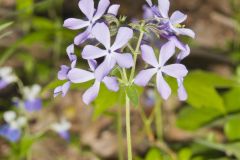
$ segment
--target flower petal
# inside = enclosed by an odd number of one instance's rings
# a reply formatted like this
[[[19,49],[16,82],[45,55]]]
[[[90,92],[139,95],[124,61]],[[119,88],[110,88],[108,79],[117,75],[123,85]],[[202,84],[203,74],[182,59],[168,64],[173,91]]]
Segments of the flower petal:
[[[169,65],[162,67],[162,72],[163,72],[168,75],[175,78],[181,78],[186,76],[188,72],[188,71],[184,65],[180,64],[171,64],[173,65]]]
[[[13,142],[15,142],[19,140],[21,136],[21,131],[18,129],[10,128],[10,126],[8,125],[3,125],[5,126],[1,126],[0,129],[0,135],[4,137],[10,141]]]
[[[159,66],[158,65],[158,62],[155,55],[153,48],[147,45],[142,45],[141,47],[142,53],[142,57],[145,62],[155,67]]]
[[[84,21],[80,19],[72,18],[67,19],[65,20],[63,25],[64,27],[72,30],[76,30],[84,28],[90,25],[91,24],[87,21]]]
[[[67,75],[70,69],[71,68],[65,65],[62,65],[60,71],[58,73],[58,79],[61,80],[66,80],[67,79]]]
[[[67,81],[69,82],[67,82],[61,87],[62,93],[62,97],[64,97],[67,93],[70,87],[71,83],[72,82]]]
[[[55,88],[54,91],[54,98],[58,96],[58,95],[62,93],[62,86],[59,86]]]
[[[69,80],[74,83],[81,83],[89,81],[93,79],[94,79],[94,74],[91,72],[85,70],[74,68],[75,69],[71,69],[68,74]]]
[[[112,50],[113,51],[117,51],[115,50],[119,49],[128,43],[128,42],[133,36],[133,30],[127,27],[121,27],[118,31],[118,33],[116,37],[116,39],[114,43],[111,48]]]
[[[185,46],[186,47],[176,36],[172,36],[167,38],[169,39],[169,40],[173,42],[178,49],[182,50],[186,50]]]
[[[187,19],[187,15],[186,15],[179,11],[176,11],[171,15],[170,20],[173,25],[175,25],[179,24],[183,22]]]
[[[140,86],[146,86],[153,76],[153,75],[157,73],[157,70],[154,68],[151,69],[143,70],[139,72],[139,73],[136,77],[134,81],[134,83]]]
[[[181,101],[186,101],[188,97],[186,90],[183,84],[183,78],[179,79],[177,79],[178,87],[179,87],[178,90],[178,96]]]
[[[78,4],[78,5],[80,9],[89,20],[92,20],[94,12],[95,12],[94,3],[94,1],[92,0],[80,0]]]
[[[88,60],[88,63],[91,70],[92,71],[94,72],[97,67],[97,61],[95,60]]]
[[[116,60],[110,56],[107,56],[103,62],[99,65],[95,71],[95,76],[98,81],[102,81],[104,77],[108,75],[115,65],[116,64]]]
[[[90,29],[89,27],[87,30],[81,33],[74,38],[74,44],[76,45],[80,45],[86,41],[86,40],[90,38],[91,34]]]
[[[121,53],[114,53],[114,56],[117,63],[120,67],[125,68],[129,68],[133,66],[134,64],[133,58],[131,54],[129,53],[119,54]]]
[[[188,37],[195,38],[195,34],[191,29],[183,28],[178,28],[178,34],[183,35],[190,36]]]
[[[162,74],[160,70],[157,74],[157,80],[156,78],[157,83],[157,87],[158,91],[161,95],[164,100],[167,100],[171,94],[171,89],[167,83],[164,79]]]
[[[88,105],[94,100],[95,100],[98,95],[100,87],[100,82],[96,80],[93,86],[90,87],[83,95],[83,102]]]
[[[78,59],[77,58],[77,57],[74,53],[74,44],[72,44],[68,46],[66,50],[67,51],[67,55],[68,55],[70,61],[72,62]]]
[[[151,8],[153,5],[152,0],[146,0],[146,1]]]
[[[102,57],[107,55],[108,54],[107,51],[91,45],[88,45],[84,47],[82,54],[83,59],[91,60],[94,59]]]
[[[143,16],[144,19],[149,19],[154,17],[154,14],[151,8],[146,5],[143,6],[143,13],[144,11]]]
[[[101,22],[103,23],[98,23],[94,26],[92,30],[92,34],[100,43],[104,45],[106,49],[110,49],[110,32],[108,27],[105,23]]]
[[[160,66],[164,66],[167,61],[174,55],[175,51],[175,46],[173,42],[170,41],[168,42],[161,47],[159,59],[159,64]]]
[[[42,106],[42,102],[41,99],[37,99],[33,100],[27,100],[24,102],[25,108],[28,112],[33,112],[41,110]]]
[[[170,6],[170,4],[169,0],[158,0],[158,7],[161,14],[163,18],[168,18],[169,17],[168,14]]]
[[[190,53],[190,47],[187,45],[185,46],[186,50],[182,50],[178,55],[177,57],[178,61],[180,61],[187,57]]]
[[[93,20],[94,18],[94,22],[95,21],[101,18],[106,11],[110,4],[110,1],[108,0],[100,0],[100,2],[99,2],[96,14],[95,13]]]
[[[113,5],[111,5],[108,10],[108,14],[113,14],[111,15],[117,16],[120,6],[121,5],[115,4]]]
[[[105,77],[103,80],[104,83],[108,89],[116,92],[119,90],[119,85],[116,77]]]

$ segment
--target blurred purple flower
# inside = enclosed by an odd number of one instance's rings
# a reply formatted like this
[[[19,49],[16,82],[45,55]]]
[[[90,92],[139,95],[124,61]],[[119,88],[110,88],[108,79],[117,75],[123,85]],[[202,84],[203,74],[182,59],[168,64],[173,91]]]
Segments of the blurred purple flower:
[[[168,99],[171,93],[171,89],[163,77],[163,73],[168,75],[177,79],[180,79],[186,76],[188,72],[185,66],[181,64],[177,64],[165,65],[168,60],[174,55],[175,51],[175,46],[173,42],[169,41],[161,47],[159,58],[159,62],[157,61],[153,48],[147,45],[142,45],[141,47],[143,60],[148,64],[149,64],[154,67],[144,70],[142,70],[136,77],[134,81],[135,84],[142,86],[146,86],[147,84],[156,73],[157,75],[156,81],[157,85],[157,88],[164,100]]]
[[[64,21],[64,27],[74,30],[77,30],[85,28],[87,29],[82,33],[75,37],[74,42],[77,45],[79,45],[85,42],[87,39],[92,38],[93,38],[91,35],[91,31],[96,22],[101,19],[102,15],[103,16],[110,4],[109,0],[100,0],[99,4],[97,9],[95,9],[94,4],[94,0],[80,0],[78,5],[80,9],[83,13],[86,16],[87,20],[78,19],[74,18],[70,18]],[[119,7],[119,5],[113,5],[109,8],[108,12],[111,14],[116,15],[118,11]]]
[[[17,81],[17,77],[16,76],[13,72],[12,68],[10,67],[4,67],[0,68],[0,90],[6,87],[8,86],[6,85],[10,85],[9,84]]]
[[[20,117],[17,119],[16,113],[12,111],[9,111],[4,113],[3,117],[7,124],[1,126],[0,129],[0,136],[1,136],[12,142],[15,142],[19,140],[21,136],[21,128],[25,125],[27,120],[26,119],[25,117]]]
[[[71,69],[75,68],[77,60],[77,56],[74,53],[74,46],[72,43],[69,47],[68,45],[66,52],[67,51],[68,56],[71,63],[71,66],[69,67],[65,65],[63,65],[62,64],[61,69],[58,73],[58,79],[61,80],[66,80],[68,81],[61,86],[58,86],[54,91],[54,97],[59,96],[57,95],[62,94],[63,98],[65,96],[70,87],[71,83],[68,78],[68,73]]]
[[[121,27],[118,32],[116,38],[115,42],[111,46],[111,37],[110,32],[108,26],[104,23],[97,23],[93,29],[92,32],[93,36],[105,47],[105,49],[101,49],[97,47],[91,45],[87,45],[83,50],[82,55],[83,58],[89,60],[96,59],[101,57],[105,57],[104,61],[98,67],[95,72],[95,76],[98,81],[102,81],[102,80],[105,76],[109,74],[109,73],[115,65],[117,63],[120,67],[125,68],[129,68],[133,66],[133,59],[131,54],[130,53],[126,53],[120,54],[118,50],[128,43],[128,42],[133,36],[133,30],[129,28],[125,27]]]
[[[52,130],[59,134],[59,136],[66,140],[67,141],[71,140],[70,139],[70,135],[69,131],[71,127],[71,123],[64,119],[63,119],[58,123],[52,124],[51,129],[52,127]]]
[[[195,34],[192,30],[187,28],[183,28],[180,24],[186,20],[188,16],[179,11],[175,11],[169,18],[169,12],[170,4],[169,0],[158,0],[158,6],[153,5],[152,1],[150,0],[146,0],[152,11],[155,16],[161,19],[163,23],[162,23],[160,27],[161,29],[171,33],[173,32],[174,33],[177,35],[184,35],[188,36],[192,38],[195,38]]]
[[[89,65],[92,72],[91,72],[84,70],[75,68],[70,70],[68,74],[69,80],[73,83],[81,83],[96,79],[92,87],[89,88],[83,95],[83,102],[88,105],[97,97],[100,89],[100,85],[102,81],[103,82],[109,90],[115,91],[115,92],[119,90],[118,82],[116,78],[114,77],[105,76],[102,80],[97,79],[96,76],[97,75],[96,72],[97,62],[94,60],[89,60]]]
[[[28,112],[32,112],[41,110],[42,106],[42,101],[39,97],[40,91],[41,91],[41,87],[38,85],[36,84],[31,87],[24,87],[23,90],[24,104],[25,108]]]

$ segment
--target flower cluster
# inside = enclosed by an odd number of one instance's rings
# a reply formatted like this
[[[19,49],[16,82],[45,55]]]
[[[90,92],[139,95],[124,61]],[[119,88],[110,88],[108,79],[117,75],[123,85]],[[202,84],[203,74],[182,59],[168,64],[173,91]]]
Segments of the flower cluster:
[[[99,92],[101,83],[103,82],[109,90],[116,92],[119,90],[119,83],[124,83],[123,85],[127,86],[135,84],[141,86],[146,86],[155,74],[156,76],[156,85],[159,92],[163,99],[168,99],[171,94],[171,88],[164,79],[164,75],[167,75],[176,78],[179,87],[178,91],[180,100],[186,100],[187,94],[183,85],[183,81],[188,72],[186,68],[180,61],[190,54],[190,49],[188,45],[181,42],[177,37],[180,35],[186,35],[194,39],[195,35],[193,31],[184,27],[181,23],[188,17],[179,11],[175,11],[169,18],[169,10],[170,4],[169,0],[158,0],[158,6],[153,4],[151,0],[146,0],[148,5],[144,6],[145,13],[144,16],[145,19],[138,22],[135,26],[139,26],[138,28],[133,25],[125,26],[117,26],[116,33],[112,33],[111,29],[112,27],[105,17],[105,13],[115,19],[117,19],[117,15],[120,5],[114,5],[110,6],[109,0],[100,0],[97,9],[95,9],[94,2],[93,0],[79,0],[79,7],[80,9],[86,17],[86,21],[85,19],[68,18],[64,23],[64,27],[73,30],[77,30],[87,28],[83,32],[76,36],[73,43],[67,48],[67,52],[69,59],[71,62],[71,66],[62,65],[61,69],[58,73],[58,79],[67,81],[61,86],[57,87],[54,91],[54,96],[61,94],[65,96],[70,87],[71,83],[81,83],[94,80],[94,84],[83,94],[83,99],[84,103],[89,104],[96,98]],[[146,27],[149,26],[155,26],[155,30],[160,34],[156,36],[165,39],[164,44],[160,46],[160,52],[157,60],[154,49],[142,39],[146,39],[151,35],[151,30]],[[80,57],[87,61],[89,66],[89,70],[80,69],[76,67],[77,61],[77,57],[74,53],[74,43],[77,47],[87,41],[88,39],[90,44],[84,46]],[[141,71],[136,75],[130,75],[128,80],[126,69],[133,68],[130,74],[135,73],[137,57],[140,53],[143,60],[150,67]],[[166,64],[175,54],[177,47],[180,51],[175,64]],[[139,32],[143,33],[139,40],[135,50],[133,49],[132,44],[134,42],[135,32],[137,36]],[[115,77],[111,74],[114,68],[119,68],[122,77]]]

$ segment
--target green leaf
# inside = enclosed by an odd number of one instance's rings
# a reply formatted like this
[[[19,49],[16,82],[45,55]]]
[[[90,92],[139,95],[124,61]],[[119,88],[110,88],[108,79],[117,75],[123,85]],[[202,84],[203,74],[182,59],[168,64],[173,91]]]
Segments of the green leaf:
[[[139,102],[139,95],[137,90],[135,86],[133,85],[129,86],[127,86],[126,89],[126,93],[130,100],[133,104],[135,106],[137,106]]]
[[[192,153],[191,149],[187,148],[184,148],[183,150],[182,148],[178,154],[178,159],[181,160],[191,160]]]
[[[224,130],[225,134],[229,140],[240,140],[240,128],[239,124],[240,120],[240,117],[236,116],[237,117],[233,117],[228,120],[224,127]]]
[[[206,125],[213,120],[218,117],[222,115],[223,114],[215,109],[211,108],[198,108],[188,107],[184,107],[180,112],[178,116],[177,122],[177,126],[183,129],[190,130],[195,130],[205,125]]]
[[[228,92],[223,95],[224,102],[226,107],[226,109],[228,112],[229,113],[233,112],[240,111],[240,87],[236,88],[234,88]]]
[[[117,92],[113,92],[108,90],[104,85],[101,85],[101,88],[98,96],[94,103],[95,104],[94,109],[93,118],[95,119],[102,115],[104,113],[112,107],[116,106],[119,102],[121,95],[121,90]]]
[[[8,22],[0,25],[0,31],[1,31],[7,28],[13,24],[13,22]]]
[[[163,156],[160,150],[156,148],[154,148],[150,149],[150,150],[147,154],[145,158],[145,160],[164,160]]]

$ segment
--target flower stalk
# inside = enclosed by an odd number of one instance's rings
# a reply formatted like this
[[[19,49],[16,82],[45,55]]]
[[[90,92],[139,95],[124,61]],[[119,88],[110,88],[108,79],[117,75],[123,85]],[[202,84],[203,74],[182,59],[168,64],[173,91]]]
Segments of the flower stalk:
[[[126,126],[127,142],[128,158],[128,160],[132,160],[132,148],[131,135],[131,131],[130,116],[130,100],[128,96],[126,94]]]

